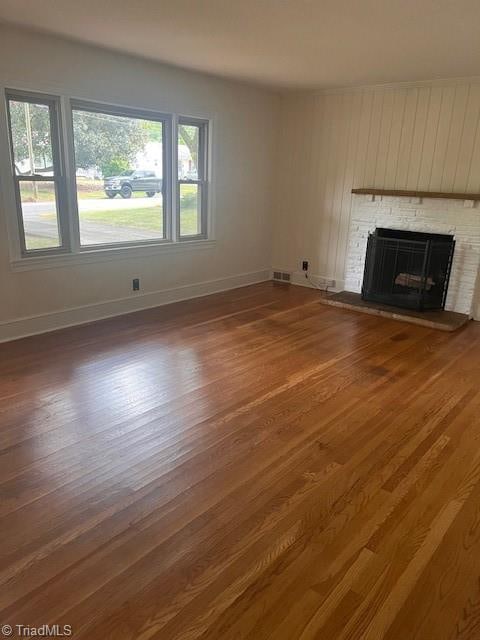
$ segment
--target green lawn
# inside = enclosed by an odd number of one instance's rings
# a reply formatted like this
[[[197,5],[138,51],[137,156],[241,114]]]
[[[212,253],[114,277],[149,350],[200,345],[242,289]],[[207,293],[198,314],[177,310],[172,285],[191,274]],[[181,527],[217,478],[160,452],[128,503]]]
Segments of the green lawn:
[[[163,217],[160,207],[156,208],[133,207],[129,209],[121,210],[89,211],[80,213],[80,221],[96,222],[112,226],[131,227],[137,229],[151,230],[157,232],[162,232],[163,222]],[[181,227],[183,235],[195,235],[197,232],[197,212],[195,208],[182,208],[181,217]],[[43,248],[48,245],[51,241],[47,239],[33,236],[29,236],[29,248]],[[55,212],[49,213],[42,213],[41,217],[45,219],[55,219]]]
[[[138,229],[150,230],[158,232],[162,232],[163,219],[161,206],[156,205],[156,199],[152,199],[152,207],[135,207],[133,202],[131,208],[125,209],[116,209],[114,204],[115,200],[112,201],[112,208],[104,211],[86,211],[80,213],[80,221],[86,221],[97,222],[114,226],[130,227]],[[197,221],[196,196],[195,187],[191,185],[183,185],[181,201],[181,229],[183,235],[195,235],[197,232]],[[80,197],[83,200],[85,192],[81,192]],[[143,193],[133,195],[144,197]]]
[[[80,200],[87,199],[102,199],[106,198],[105,192],[102,187],[102,189],[94,191],[83,191],[79,189],[77,191],[78,196]],[[147,196],[145,192],[134,191],[136,192],[132,192],[131,198],[143,198]],[[121,199],[121,195],[117,195],[116,198]]]
[[[52,238],[48,238],[26,234],[26,244],[28,250],[40,249],[51,248],[59,245],[54,243]]]
[[[97,222],[114,226],[130,227],[138,229],[150,230],[158,232],[162,232],[163,218],[160,208],[156,208],[132,207],[131,209],[121,210],[91,211],[80,213],[80,221],[86,221]],[[195,235],[197,232],[197,212],[195,208],[182,208],[181,217],[181,227],[183,235]]]
[[[21,182],[20,183],[21,202],[46,202],[51,201],[53,204],[54,198],[54,187],[52,183],[37,183],[36,195],[35,195],[32,182]]]
[[[113,226],[119,226],[158,231],[162,231],[163,221],[162,211],[161,207],[153,207],[149,208],[141,207],[117,210],[116,209],[101,211],[88,211],[80,213],[80,221],[86,221],[97,222]]]

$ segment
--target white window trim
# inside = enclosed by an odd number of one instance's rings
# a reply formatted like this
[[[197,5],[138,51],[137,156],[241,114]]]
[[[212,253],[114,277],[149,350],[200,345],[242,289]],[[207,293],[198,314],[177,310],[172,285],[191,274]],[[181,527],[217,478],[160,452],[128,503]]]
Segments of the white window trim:
[[[73,129],[73,120],[72,115],[74,110],[81,110],[135,118],[147,119],[163,123],[163,132],[165,136],[165,143],[163,147],[163,183],[166,187],[163,192],[164,197],[163,214],[163,222],[165,226],[165,237],[161,239],[154,239],[135,242],[104,243],[100,245],[81,245],[77,248],[81,253],[101,249],[112,249],[136,246],[161,245],[173,241],[171,232],[173,212],[172,201],[172,153],[167,151],[171,149],[172,125],[173,115],[160,112],[154,112],[128,107],[118,107],[98,102],[70,99],[68,107],[66,111],[72,120],[69,124],[71,138],[74,143]],[[71,192],[75,194],[72,213],[72,217],[75,221],[79,221],[74,156],[75,150],[73,145],[70,150],[73,154],[71,169],[72,184],[74,188],[70,188]],[[79,233],[74,235],[80,240]]]
[[[191,241],[173,242],[168,242],[137,245],[119,246],[96,250],[87,250],[76,253],[60,253],[48,256],[34,256],[10,260],[11,271],[29,271],[87,264],[107,262],[122,259],[131,259],[183,252],[195,251],[214,248],[216,244],[215,239],[200,239]]]
[[[15,271],[46,269],[65,266],[143,257],[187,251],[195,251],[214,248],[216,241],[214,235],[214,175],[212,171],[214,118],[172,113],[166,111],[108,102],[100,99],[85,99],[64,94],[56,89],[16,87],[14,83],[0,85],[0,194],[6,219],[11,269]],[[76,191],[73,134],[72,107],[77,104],[90,105],[115,110],[140,114],[144,118],[167,117],[171,122],[169,139],[171,161],[170,182],[171,213],[167,218],[167,238],[160,240],[149,240],[138,242],[103,245],[80,246],[79,223]],[[14,182],[11,172],[9,124],[6,103],[6,91],[57,98],[59,106],[60,132],[66,185],[66,211],[61,212],[68,221],[69,248],[45,253],[30,252],[22,255]],[[177,124],[179,118],[208,123],[207,149],[208,165],[207,169],[208,197],[206,207],[206,235],[179,238],[176,201],[177,191]]]
[[[199,146],[200,158],[197,169],[198,176],[198,180],[186,180],[178,178],[178,158],[176,158],[177,165],[176,166],[177,189],[175,197],[177,237],[179,242],[186,242],[197,239],[208,239],[208,212],[209,192],[210,158],[209,138],[208,133],[209,124],[208,120],[183,116],[175,118],[175,129],[178,152],[178,128],[180,124],[198,126],[200,134],[199,141]],[[180,228],[180,202],[179,193],[181,184],[196,184],[199,188],[198,193],[200,193],[200,225],[201,231],[197,234],[182,236]]]
[[[17,101],[48,106],[50,121],[50,141],[52,152],[53,172],[52,176],[29,175],[19,176],[16,172],[14,161],[13,143],[9,138],[10,164],[10,174],[13,182],[20,244],[20,254],[25,257],[33,253],[26,248],[26,242],[20,192],[20,182],[38,181],[43,182],[50,182],[54,185],[55,199],[60,246],[42,249],[35,252],[38,256],[43,255],[47,256],[70,252],[70,240],[65,173],[65,166],[63,154],[64,147],[61,117],[61,106],[60,97],[43,93],[6,90],[5,95],[7,117],[9,121],[8,101]]]

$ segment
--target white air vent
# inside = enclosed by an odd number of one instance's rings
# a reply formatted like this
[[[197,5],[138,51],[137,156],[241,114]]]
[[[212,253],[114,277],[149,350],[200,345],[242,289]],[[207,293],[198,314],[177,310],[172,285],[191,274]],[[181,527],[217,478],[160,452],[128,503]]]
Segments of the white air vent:
[[[289,272],[273,271],[273,279],[277,281],[284,282],[290,282],[291,280],[291,275]]]

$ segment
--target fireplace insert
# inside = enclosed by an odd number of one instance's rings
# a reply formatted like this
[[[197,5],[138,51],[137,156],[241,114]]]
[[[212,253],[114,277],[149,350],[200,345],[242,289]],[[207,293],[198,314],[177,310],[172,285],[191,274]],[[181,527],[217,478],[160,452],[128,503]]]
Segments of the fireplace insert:
[[[418,310],[444,309],[455,245],[454,236],[381,228],[377,228],[368,238],[362,293],[362,298],[369,301],[382,303],[394,306]]]

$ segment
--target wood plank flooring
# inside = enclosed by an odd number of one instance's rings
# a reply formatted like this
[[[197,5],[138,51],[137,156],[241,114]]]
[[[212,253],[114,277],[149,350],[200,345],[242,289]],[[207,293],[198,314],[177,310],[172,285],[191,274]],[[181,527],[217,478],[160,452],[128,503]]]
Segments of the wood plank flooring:
[[[453,334],[322,305],[317,291],[266,283],[0,346],[0,624],[20,625],[71,625],[73,639],[235,640],[444,640],[480,638],[480,324],[473,323]]]

